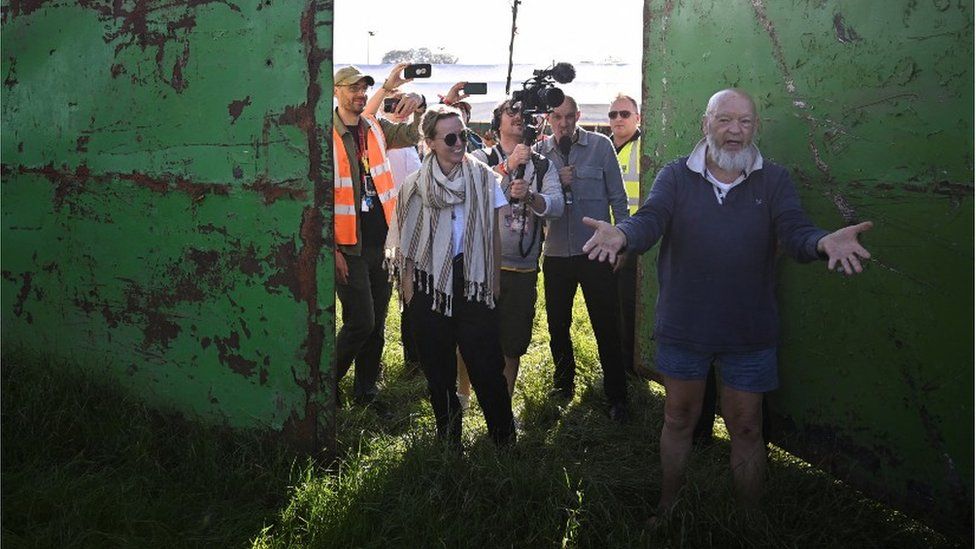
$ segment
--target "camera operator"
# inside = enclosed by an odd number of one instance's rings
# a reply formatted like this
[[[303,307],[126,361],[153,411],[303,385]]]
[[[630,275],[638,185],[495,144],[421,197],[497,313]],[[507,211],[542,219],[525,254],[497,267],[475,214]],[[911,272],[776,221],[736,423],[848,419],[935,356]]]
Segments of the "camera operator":
[[[556,219],[562,215],[564,207],[557,170],[548,159],[532,151],[523,141],[524,122],[520,110],[508,99],[494,108],[491,128],[500,136],[500,143],[494,147],[476,151],[473,156],[491,166],[502,178],[501,185],[510,203],[499,210],[500,233],[502,245],[501,288],[497,302],[500,325],[500,337],[505,363],[504,374],[508,384],[509,395],[513,393],[521,358],[526,352],[530,342],[537,298],[537,280],[545,220]],[[520,165],[525,167],[523,177],[515,178]],[[458,392],[463,395],[465,387],[460,387]]]
[[[620,345],[618,320],[619,310],[616,279],[611,266],[605,263],[589,262],[582,246],[593,234],[594,230],[583,224],[583,216],[608,221],[612,210],[615,221],[628,218],[627,201],[619,164],[612,143],[606,136],[577,127],[580,113],[574,99],[566,95],[565,100],[548,115],[553,134],[536,146],[558,169],[560,180],[566,194],[573,196],[573,204],[567,204],[562,217],[550,223],[546,236],[543,265],[546,309],[554,364],[554,393],[565,399],[571,399],[574,391],[575,361],[570,333],[573,302],[578,286],[582,287],[588,313],[597,342],[600,360],[604,376],[604,389],[610,405],[609,414],[614,421],[625,422],[629,417],[626,401],[626,381]]]

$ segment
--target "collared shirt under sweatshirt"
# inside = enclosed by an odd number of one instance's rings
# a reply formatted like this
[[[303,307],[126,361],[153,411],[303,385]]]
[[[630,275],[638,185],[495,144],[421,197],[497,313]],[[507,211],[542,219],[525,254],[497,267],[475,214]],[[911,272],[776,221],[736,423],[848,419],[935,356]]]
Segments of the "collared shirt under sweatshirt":
[[[714,185],[706,179],[704,163],[704,143],[700,143],[691,157],[683,157],[664,167],[657,176],[647,200],[633,216],[618,225],[626,237],[628,251],[643,253],[661,239],[658,266],[660,290],[655,311],[655,334],[658,341],[704,352],[749,351],[777,346],[779,331],[778,313],[775,292],[775,264],[777,247],[801,263],[821,259],[816,248],[818,241],[829,233],[814,226],[802,208],[793,183],[786,169],[770,162],[756,162],[741,182],[731,188],[720,202]]]

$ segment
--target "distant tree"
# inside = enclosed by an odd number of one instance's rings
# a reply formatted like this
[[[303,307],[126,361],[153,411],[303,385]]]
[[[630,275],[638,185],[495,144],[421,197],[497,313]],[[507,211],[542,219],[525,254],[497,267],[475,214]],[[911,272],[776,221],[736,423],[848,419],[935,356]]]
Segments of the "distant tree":
[[[459,57],[444,52],[434,53],[429,48],[423,47],[418,49],[396,50],[390,50],[383,55],[381,63],[386,64],[394,64],[404,62],[429,63],[436,64],[456,64]]]

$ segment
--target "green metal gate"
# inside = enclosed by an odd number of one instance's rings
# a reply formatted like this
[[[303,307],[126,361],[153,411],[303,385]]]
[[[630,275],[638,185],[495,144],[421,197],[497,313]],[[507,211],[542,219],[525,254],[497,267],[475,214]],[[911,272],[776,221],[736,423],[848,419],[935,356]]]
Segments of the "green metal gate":
[[[260,426],[282,431],[314,450],[329,442],[330,414],[320,414],[331,395],[322,392],[332,375],[333,289],[331,237],[330,151],[324,131],[331,125],[331,3],[220,0],[80,2],[10,1],[3,6],[3,251],[2,284],[4,349],[22,348],[118,379],[151,403],[233,426]]]

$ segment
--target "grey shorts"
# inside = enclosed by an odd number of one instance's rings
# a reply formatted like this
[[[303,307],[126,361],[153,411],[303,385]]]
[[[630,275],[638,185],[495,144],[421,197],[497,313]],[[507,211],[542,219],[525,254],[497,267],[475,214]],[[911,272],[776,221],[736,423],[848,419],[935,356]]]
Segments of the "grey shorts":
[[[525,354],[531,341],[532,329],[537,298],[537,282],[538,272],[519,272],[502,270],[500,281],[500,294],[497,304],[501,345],[504,356],[514,358],[518,358]]]

